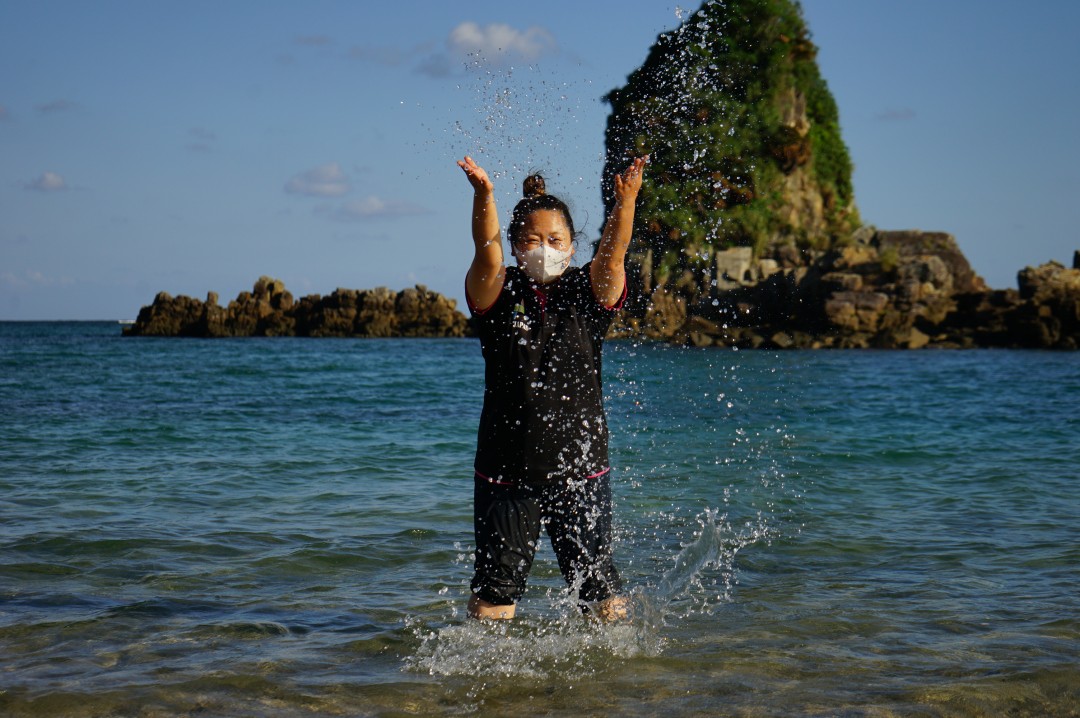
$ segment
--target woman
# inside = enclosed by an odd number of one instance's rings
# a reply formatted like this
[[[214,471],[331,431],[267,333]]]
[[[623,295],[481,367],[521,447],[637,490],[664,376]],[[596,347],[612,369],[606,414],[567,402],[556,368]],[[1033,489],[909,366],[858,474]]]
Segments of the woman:
[[[603,337],[626,296],[625,260],[646,158],[637,158],[614,181],[615,202],[593,260],[582,267],[569,267],[576,235],[569,209],[560,199],[547,194],[542,177],[534,174],[524,181],[524,197],[515,207],[507,233],[516,265],[505,266],[492,180],[469,156],[458,162],[474,190],[472,225],[474,256],[466,278],[466,297],[477,327],[485,360],[485,393],[475,462],[474,505],[476,556],[469,615],[483,619],[512,618],[526,585],[542,525],[547,531],[564,577],[584,610],[609,620],[626,616],[627,604],[612,557],[611,505],[606,422],[602,398],[601,359]]]

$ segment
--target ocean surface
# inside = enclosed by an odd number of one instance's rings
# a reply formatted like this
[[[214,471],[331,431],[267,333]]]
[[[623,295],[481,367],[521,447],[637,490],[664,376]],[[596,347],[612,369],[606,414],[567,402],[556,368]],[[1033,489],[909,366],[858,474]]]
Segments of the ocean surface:
[[[0,323],[0,716],[655,716],[1077,716],[1080,701],[1080,353],[999,351],[845,352],[752,352],[609,343],[604,354],[611,428],[618,562],[632,592],[633,619],[617,626],[590,623],[568,605],[550,547],[543,546],[517,621],[485,626],[464,617],[471,569],[471,464],[483,385],[482,360],[475,340],[123,339],[116,323]]]

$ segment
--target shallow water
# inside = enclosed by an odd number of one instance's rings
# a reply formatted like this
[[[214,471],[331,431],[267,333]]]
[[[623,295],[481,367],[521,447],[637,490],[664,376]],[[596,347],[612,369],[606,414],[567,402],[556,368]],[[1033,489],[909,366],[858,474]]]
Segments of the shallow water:
[[[740,352],[610,344],[605,355],[616,496],[617,558],[633,594],[634,620],[618,627],[589,624],[567,603],[550,548],[542,549],[518,621],[486,627],[463,618],[471,567],[471,461],[483,379],[478,345],[472,340],[121,340],[116,324],[0,323],[0,713],[7,715],[749,715],[1078,715],[1080,610],[1080,498],[1075,469],[1080,430],[1080,354],[1024,352]]]

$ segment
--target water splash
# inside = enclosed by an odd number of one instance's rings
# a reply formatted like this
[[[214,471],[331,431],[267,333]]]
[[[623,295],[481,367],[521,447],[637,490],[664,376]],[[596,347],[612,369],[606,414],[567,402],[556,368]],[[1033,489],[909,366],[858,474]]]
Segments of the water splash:
[[[779,380],[776,359],[765,354],[687,350],[627,343],[610,352],[608,375],[612,378],[610,401],[614,454],[620,473],[630,481],[621,497],[621,511],[636,514],[636,529],[625,529],[620,541],[635,547],[643,607],[656,627],[692,614],[714,614],[735,599],[738,580],[737,555],[746,548],[799,532],[791,519],[800,503],[800,482],[792,451],[795,440],[784,419],[782,407],[757,400]],[[670,355],[670,371],[664,371],[665,354]],[[643,363],[643,354],[655,355]],[[640,366],[654,367],[647,374]]]
[[[774,532],[762,514],[737,530],[730,521],[727,514],[714,509],[707,509],[696,519],[699,527],[690,541],[685,543],[673,559],[670,567],[661,577],[654,587],[642,590],[640,604],[646,611],[645,622],[658,627],[677,617],[697,612],[712,614],[722,605],[733,601],[736,582],[735,555],[744,548],[771,539]]]
[[[568,202],[575,214],[579,230],[584,230],[589,218],[580,216],[573,199],[594,194],[603,163],[603,148],[584,145],[589,134],[581,131],[582,119],[596,114],[599,104],[599,94],[590,80],[573,69],[557,62],[508,66],[489,62],[480,54],[471,54],[457,89],[466,96],[459,106],[472,107],[472,111],[464,115],[456,112],[449,120],[447,141],[455,156],[471,155],[484,167],[495,182],[500,204],[511,205],[520,198],[520,180],[532,172],[541,172],[549,181],[549,189]]]
[[[405,660],[405,669],[436,675],[548,679],[553,677],[594,675],[610,669],[614,661],[659,653],[660,643],[654,631],[641,621],[632,620],[620,623],[606,624],[584,617],[565,591],[549,590],[547,598],[551,601],[551,610],[538,610],[530,604],[528,614],[520,613],[513,621],[471,621],[434,628],[417,621],[410,622],[408,628],[419,642],[416,652]]]
[[[472,153],[496,180],[510,174],[520,175],[539,165],[551,165],[554,169],[560,156],[566,151],[561,145],[561,138],[567,136],[568,125],[576,123],[580,103],[570,98],[571,83],[559,80],[548,70],[538,65],[519,67],[489,64],[482,55],[472,54],[466,66],[466,74],[458,89],[471,94],[472,115],[455,119],[453,125],[454,135],[452,142],[457,154]]]
[[[513,677],[534,679],[594,675],[612,669],[619,661],[635,657],[660,655],[666,644],[664,629],[672,621],[696,611],[712,614],[720,604],[731,602],[735,581],[735,556],[741,549],[767,539],[771,533],[764,521],[735,529],[724,513],[707,509],[698,519],[699,528],[673,559],[671,565],[655,585],[638,586],[630,592],[630,617],[627,621],[605,624],[582,616],[575,601],[564,590],[548,589],[546,598],[550,607],[546,610],[531,605],[513,621],[485,622],[470,620],[436,628],[415,619],[407,627],[420,646],[405,661],[405,669],[434,675],[453,676]]]

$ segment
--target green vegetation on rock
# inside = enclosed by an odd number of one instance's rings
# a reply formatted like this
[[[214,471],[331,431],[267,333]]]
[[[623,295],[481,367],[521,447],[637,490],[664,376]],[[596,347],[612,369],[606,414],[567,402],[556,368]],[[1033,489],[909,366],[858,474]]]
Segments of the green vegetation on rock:
[[[606,132],[605,203],[610,208],[612,175],[622,169],[630,156],[646,154],[652,156],[637,214],[635,259],[648,264],[655,284],[665,284],[677,269],[704,269],[715,250],[748,245],[760,257],[767,248],[786,244],[821,250],[846,239],[858,225],[851,180],[852,164],[841,137],[837,107],[815,63],[817,49],[812,43],[799,5],[791,0],[709,0],[677,29],[659,36],[643,65],[631,74],[625,87],[612,90],[606,97],[612,108]]]

